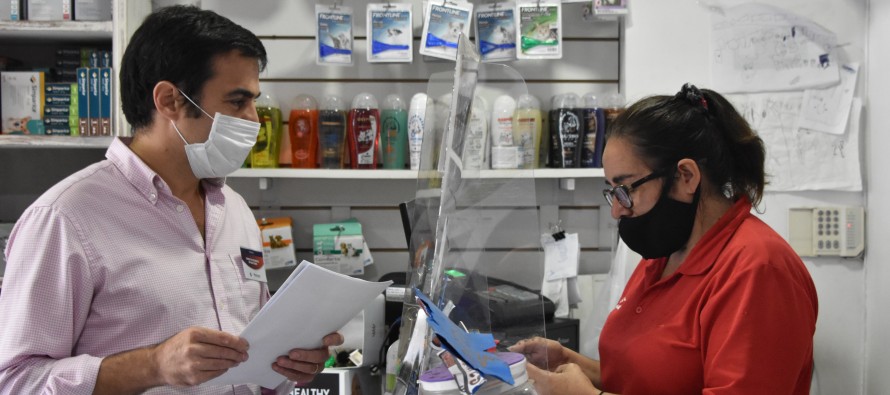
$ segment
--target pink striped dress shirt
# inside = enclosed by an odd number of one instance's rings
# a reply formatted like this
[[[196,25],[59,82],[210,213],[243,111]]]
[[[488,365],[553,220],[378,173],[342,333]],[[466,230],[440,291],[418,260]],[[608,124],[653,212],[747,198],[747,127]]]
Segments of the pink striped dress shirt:
[[[260,235],[254,218],[244,199],[220,180],[203,180],[206,193],[206,241],[202,238],[186,204],[172,195],[168,185],[120,140],[113,141],[106,154],[107,159],[83,169],[51,188],[23,213],[10,237],[6,251],[7,265],[0,301],[0,394],[91,394],[103,356],[156,344],[191,326],[200,326],[238,334],[269,298],[266,284],[244,279],[239,247],[261,250]],[[259,394],[262,390],[255,385],[178,388],[166,387],[151,389],[147,394]],[[290,392],[283,385],[279,393]]]

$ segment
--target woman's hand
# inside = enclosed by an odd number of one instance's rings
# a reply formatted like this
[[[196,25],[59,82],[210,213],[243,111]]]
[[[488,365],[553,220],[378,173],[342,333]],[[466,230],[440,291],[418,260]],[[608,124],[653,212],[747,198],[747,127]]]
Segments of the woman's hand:
[[[599,394],[599,390],[593,385],[580,366],[573,363],[561,364],[552,372],[540,369],[532,365],[527,365],[527,371],[530,379],[534,380],[534,385],[536,392],[540,395],[563,395],[567,394],[582,395],[594,395]]]
[[[569,362],[568,356],[563,347],[559,342],[541,337],[522,340],[509,348],[510,351],[524,354],[527,361],[541,369],[546,369],[552,372],[556,370],[559,366]]]

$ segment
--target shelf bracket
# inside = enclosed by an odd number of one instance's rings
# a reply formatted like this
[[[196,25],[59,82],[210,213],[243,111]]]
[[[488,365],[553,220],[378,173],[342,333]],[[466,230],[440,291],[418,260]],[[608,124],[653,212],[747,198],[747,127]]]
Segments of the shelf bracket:
[[[559,180],[560,189],[570,191],[574,191],[575,189],[575,179],[573,178],[564,178]]]
[[[269,189],[270,188],[272,184],[272,180],[270,178],[266,177],[261,177],[257,180],[259,180],[259,189],[264,191]]]

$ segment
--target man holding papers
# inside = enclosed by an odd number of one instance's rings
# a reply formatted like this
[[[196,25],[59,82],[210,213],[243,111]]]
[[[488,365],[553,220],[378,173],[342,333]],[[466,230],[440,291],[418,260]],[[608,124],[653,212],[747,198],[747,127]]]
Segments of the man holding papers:
[[[117,138],[107,150],[107,159],[80,171],[51,188],[24,212],[12,233],[6,249],[7,267],[0,302],[0,394],[258,394],[292,392],[294,382],[309,382],[323,367],[331,346],[343,343],[342,335],[320,333],[300,341],[310,349],[284,347],[275,350],[267,360],[255,354],[266,339],[249,340],[239,336],[270,299],[267,284],[244,276],[250,269],[243,263],[241,249],[261,250],[260,231],[244,199],[225,184],[225,176],[241,166],[259,131],[254,100],[259,94],[259,73],[266,65],[266,50],[254,34],[213,12],[178,5],[151,14],[131,38],[121,63],[121,101],[125,115],[135,132],[131,143]],[[223,385],[206,382],[252,359],[277,376],[274,388],[263,388],[251,377]],[[296,328],[282,337],[298,337]]]

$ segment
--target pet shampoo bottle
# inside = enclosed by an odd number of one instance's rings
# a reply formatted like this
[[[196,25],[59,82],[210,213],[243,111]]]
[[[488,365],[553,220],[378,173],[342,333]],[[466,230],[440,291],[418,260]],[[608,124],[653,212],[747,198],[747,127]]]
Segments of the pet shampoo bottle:
[[[540,142],[542,125],[542,119],[539,101],[534,96],[527,94],[523,94],[518,98],[513,120],[513,140],[519,151],[519,168],[538,168],[538,151],[540,146]]]
[[[582,129],[582,118],[579,104],[580,99],[574,92],[553,97],[553,107],[550,111],[550,159],[551,167],[560,168],[571,168],[578,167]]]
[[[281,113],[279,105],[275,98],[267,94],[265,94],[256,100],[256,109],[261,126],[257,138],[256,142],[250,153],[251,167],[258,168],[278,168],[279,148],[281,137]]]
[[[349,115],[347,137],[350,163],[353,169],[373,169],[377,168],[378,158],[377,153],[379,144],[380,126],[380,114],[376,98],[371,93],[361,93],[354,98]]]
[[[383,108],[381,113],[382,119],[382,125],[381,144],[383,148],[383,167],[386,169],[404,169],[406,162],[408,139],[407,125],[408,121],[408,114],[405,107],[405,104],[398,95],[392,94],[385,97]]]
[[[516,107],[516,101],[508,95],[502,95],[495,100],[492,107],[491,124],[491,152],[490,161],[492,169],[510,169],[517,168],[519,162],[518,157],[518,148],[514,145],[513,138],[513,117]]]
[[[592,93],[584,94],[582,111],[583,117],[583,124],[580,167],[586,168],[601,167],[601,159],[604,140],[605,126],[602,109],[598,106],[597,97]]]
[[[313,96],[302,94],[296,97],[293,107],[290,113],[288,126],[289,130],[290,143],[292,154],[292,167],[297,168],[314,168],[318,165],[316,158],[319,144],[318,127],[318,117],[317,104]]]
[[[417,171],[420,167],[422,145],[426,124],[426,113],[430,100],[427,94],[421,92],[414,95],[411,100],[408,115],[408,127],[409,151],[410,168]]]
[[[475,96],[471,107],[470,116],[463,141],[463,145],[462,160],[464,169],[472,169],[476,170],[489,168],[488,161],[488,111],[486,101],[480,96]]]
[[[321,105],[321,109],[319,113],[319,128],[321,164],[321,168],[332,169],[343,168],[343,143],[346,132],[346,108],[345,104],[341,98],[337,96],[328,96],[323,99]]]

